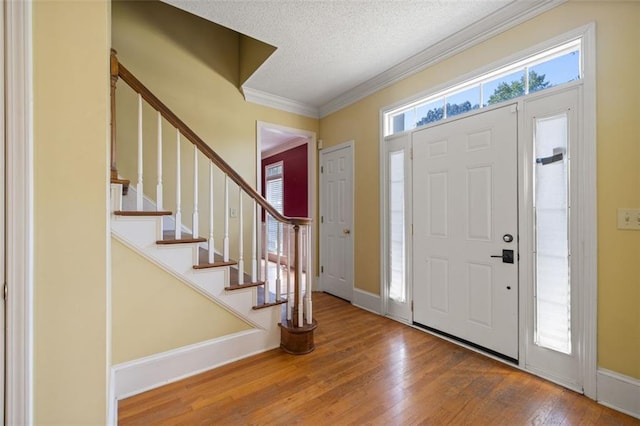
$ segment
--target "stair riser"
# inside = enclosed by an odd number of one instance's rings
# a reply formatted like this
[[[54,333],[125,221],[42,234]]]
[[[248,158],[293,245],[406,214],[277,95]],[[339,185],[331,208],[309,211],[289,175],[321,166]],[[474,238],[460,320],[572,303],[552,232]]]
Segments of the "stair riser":
[[[280,311],[279,307],[259,310],[251,309],[256,303],[255,288],[249,288],[242,290],[226,291],[224,287],[228,286],[229,267],[212,268],[197,270],[193,269],[193,265],[197,260],[197,243],[164,246],[155,244],[162,232],[162,219],[155,217],[118,217],[112,216],[112,232],[117,238],[193,288],[223,307],[238,315],[256,328],[267,331],[266,341],[269,345],[277,343],[279,337],[277,324],[280,318]]]

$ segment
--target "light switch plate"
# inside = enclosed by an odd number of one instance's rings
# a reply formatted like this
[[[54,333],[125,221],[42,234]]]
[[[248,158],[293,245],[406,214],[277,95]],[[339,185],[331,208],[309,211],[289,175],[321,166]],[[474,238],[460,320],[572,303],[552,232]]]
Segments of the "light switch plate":
[[[634,209],[618,208],[618,221],[617,228],[624,230],[640,230],[640,209]]]

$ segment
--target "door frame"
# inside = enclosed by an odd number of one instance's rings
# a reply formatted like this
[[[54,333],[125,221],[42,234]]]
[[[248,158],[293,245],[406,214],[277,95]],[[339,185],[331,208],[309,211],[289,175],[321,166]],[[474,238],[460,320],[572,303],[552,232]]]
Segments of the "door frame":
[[[428,91],[430,94],[470,79],[489,70],[497,68],[513,61],[577,38],[582,38],[583,78],[578,84],[583,85],[583,95],[580,101],[582,121],[579,125],[580,149],[574,156],[574,163],[578,168],[578,181],[573,185],[578,194],[578,231],[581,238],[577,277],[584,289],[576,303],[580,304],[581,309],[582,339],[579,349],[583,354],[580,370],[582,374],[582,385],[584,394],[592,399],[596,399],[597,353],[597,238],[596,151],[597,144],[596,125],[596,44],[595,23],[590,23],[543,42],[465,75],[455,78]],[[379,111],[380,203],[381,219],[380,230],[381,234],[380,257],[380,293],[384,297],[388,250],[385,236],[386,207],[384,190],[387,178],[385,140],[384,125],[386,112],[424,96],[426,91],[415,96],[384,107]],[[527,328],[526,306],[531,303],[530,294],[520,290],[519,295],[519,368],[525,370],[526,360],[524,347]],[[521,289],[532,284],[526,259],[530,255],[524,249],[523,241],[520,241],[521,258],[519,283]],[[520,191],[531,165],[520,163],[518,174]],[[525,225],[522,200],[528,195],[519,193],[520,236]],[[522,161],[523,125],[519,121],[519,161]],[[519,99],[518,104],[521,111],[523,99]],[[397,135],[413,132],[409,130]],[[470,350],[477,350],[467,345]],[[554,379],[540,375],[549,380]]]
[[[405,273],[407,301],[409,305],[409,317],[406,321],[390,312],[389,291],[390,276],[389,271],[390,266],[388,245],[389,243],[390,219],[387,207],[389,203],[389,169],[388,163],[389,154],[396,151],[388,149],[389,142],[404,139],[402,142],[406,160],[405,165],[405,204],[405,225],[412,224],[413,199],[407,195],[412,193],[412,132],[403,132],[396,135],[392,135],[382,140],[380,151],[381,170],[380,175],[381,200],[380,209],[381,230],[380,239],[381,243],[380,248],[381,269],[380,274],[382,283],[381,288],[381,314],[410,325],[413,323],[413,276],[411,272],[413,265],[413,245],[411,241],[412,236],[410,227],[406,225],[405,234]]]
[[[307,275],[311,275],[311,289],[316,288],[319,284],[319,268],[316,267],[315,259],[317,259],[316,252],[317,245],[316,238],[319,226],[316,220],[316,190],[317,172],[316,168],[317,160],[317,137],[315,132],[280,125],[261,121],[256,121],[256,189],[258,193],[262,193],[262,176],[263,172],[262,167],[262,132],[267,129],[274,129],[289,133],[296,134],[307,139],[307,193],[308,199],[307,203],[308,215],[312,223],[309,228],[310,234],[310,243],[311,250],[310,255],[312,260],[311,265],[312,271]],[[262,232],[258,232],[258,247],[262,247]],[[259,217],[257,220],[262,221]]]
[[[8,297],[6,305],[7,348],[6,355],[6,403],[5,424],[31,424],[33,420],[33,356],[32,352],[33,330],[33,133],[32,8],[32,2],[22,1],[3,1],[6,48],[3,58],[6,72],[4,80],[6,105],[5,139],[6,157],[6,281],[8,285]]]
[[[319,163],[322,168],[324,155],[341,149],[350,148],[352,157],[351,171],[351,199],[354,200],[355,188],[355,141],[351,140],[320,150],[320,159]],[[355,245],[354,243],[356,238],[354,218],[354,212],[355,202],[352,202],[351,216],[350,220],[351,224],[351,241],[352,241],[350,257],[351,261],[349,265],[351,272],[351,292],[352,296],[350,301],[353,305],[354,300],[355,280],[354,272],[355,274]],[[323,196],[324,192],[323,177],[319,175],[319,215],[322,217],[323,206],[327,203]],[[324,257],[323,254],[324,228],[320,222],[319,227],[319,265],[323,264]],[[319,283],[318,287],[320,291],[325,291],[322,273],[319,273]]]

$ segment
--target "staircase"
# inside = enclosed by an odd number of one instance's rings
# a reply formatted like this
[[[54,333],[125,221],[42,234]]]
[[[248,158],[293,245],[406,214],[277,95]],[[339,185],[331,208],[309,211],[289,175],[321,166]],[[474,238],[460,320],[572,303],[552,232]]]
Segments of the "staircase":
[[[313,334],[316,324],[312,317],[311,266],[310,219],[285,217],[272,206],[229,165],[118,61],[116,54],[113,50],[111,56],[111,191],[112,207],[111,228],[113,236],[206,297],[230,310],[254,327],[246,355],[280,346],[285,352],[303,354],[314,350]],[[137,179],[134,184],[119,175],[117,167],[116,136],[116,84],[121,79],[138,94]],[[143,138],[142,111],[143,100],[157,112],[157,180],[153,199],[144,186],[144,147],[150,143]],[[168,211],[163,208],[169,198],[165,193],[162,156],[168,152],[175,156],[175,172],[171,186],[176,189],[172,201],[175,211]],[[273,263],[274,254],[268,253],[266,229],[261,225],[263,215],[274,219],[278,222],[277,247]],[[184,224],[182,200],[184,191],[189,191],[193,201],[190,223]],[[193,158],[186,162],[191,167],[186,173],[181,153],[185,143],[192,143]],[[162,129],[168,122],[175,131],[170,149],[162,134]],[[236,212],[237,226],[233,229],[229,223],[230,210]],[[198,171],[203,159],[207,162],[208,170]],[[208,199],[203,209],[199,204],[200,199]],[[183,179],[182,174],[192,173],[191,179]],[[207,186],[200,183],[208,173]],[[214,218],[221,222],[222,226],[214,226]],[[208,227],[203,237],[199,229]],[[245,232],[245,224],[251,228],[251,232]],[[221,193],[216,195],[217,188],[222,188]],[[235,256],[230,255],[233,244]]]

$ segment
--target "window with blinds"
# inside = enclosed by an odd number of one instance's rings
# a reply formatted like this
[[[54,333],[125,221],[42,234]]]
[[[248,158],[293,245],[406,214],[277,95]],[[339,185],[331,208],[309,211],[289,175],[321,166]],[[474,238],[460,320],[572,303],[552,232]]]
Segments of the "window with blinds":
[[[284,201],[283,162],[278,162],[265,166],[265,190],[267,200],[279,213],[283,213]],[[278,237],[282,238],[282,227],[280,230],[280,236],[278,236],[278,222],[267,213],[266,217],[267,233],[267,248],[269,253],[277,253],[277,243]],[[281,243],[280,251],[280,255],[282,255],[283,246]]]

